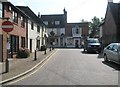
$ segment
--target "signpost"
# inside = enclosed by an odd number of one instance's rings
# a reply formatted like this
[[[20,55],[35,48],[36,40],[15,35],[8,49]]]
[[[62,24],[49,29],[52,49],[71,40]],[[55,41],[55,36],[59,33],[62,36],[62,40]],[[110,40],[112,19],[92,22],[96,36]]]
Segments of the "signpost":
[[[8,32],[11,32],[12,31],[14,26],[13,27],[13,23],[7,20],[8,21],[4,21],[2,24],[2,26],[1,26],[3,31],[7,33],[7,41],[6,48],[7,52],[6,53],[6,73],[9,72],[9,66],[8,55],[10,48],[10,44],[8,40],[9,39],[8,35],[9,37]]]
[[[6,32],[11,32],[12,31],[14,26],[13,27],[13,23],[9,21],[6,21],[2,23],[2,30]]]

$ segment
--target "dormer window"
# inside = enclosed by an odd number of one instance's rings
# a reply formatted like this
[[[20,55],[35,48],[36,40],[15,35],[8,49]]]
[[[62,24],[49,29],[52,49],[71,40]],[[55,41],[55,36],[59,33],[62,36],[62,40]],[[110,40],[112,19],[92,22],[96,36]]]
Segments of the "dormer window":
[[[44,21],[44,24],[47,25],[48,25],[48,21]]]
[[[55,25],[59,25],[60,23],[60,21],[55,21]]]

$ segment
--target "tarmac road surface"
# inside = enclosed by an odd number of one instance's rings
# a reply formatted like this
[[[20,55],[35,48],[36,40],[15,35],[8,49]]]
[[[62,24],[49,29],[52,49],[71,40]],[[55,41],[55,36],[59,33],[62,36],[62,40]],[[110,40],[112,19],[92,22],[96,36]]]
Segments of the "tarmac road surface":
[[[11,83],[8,84],[11,85],[118,85],[118,74],[119,70],[116,68],[114,68],[118,66],[113,64],[115,67],[108,66],[110,65],[108,64],[103,62],[103,58],[99,58],[97,53],[88,53],[90,54],[84,53],[82,53],[82,49],[58,49],[58,50],[53,56],[52,55],[48,61],[47,61],[41,66],[33,73],[28,76],[26,76],[23,78],[15,81]],[[110,64],[112,64],[111,62]]]

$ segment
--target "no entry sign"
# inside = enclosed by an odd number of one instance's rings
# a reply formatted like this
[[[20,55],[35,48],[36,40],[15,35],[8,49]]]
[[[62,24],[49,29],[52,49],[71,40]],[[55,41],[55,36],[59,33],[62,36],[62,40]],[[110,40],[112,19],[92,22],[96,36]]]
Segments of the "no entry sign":
[[[2,30],[6,32],[11,32],[13,29],[13,23],[10,22],[10,21],[6,21],[2,23]]]

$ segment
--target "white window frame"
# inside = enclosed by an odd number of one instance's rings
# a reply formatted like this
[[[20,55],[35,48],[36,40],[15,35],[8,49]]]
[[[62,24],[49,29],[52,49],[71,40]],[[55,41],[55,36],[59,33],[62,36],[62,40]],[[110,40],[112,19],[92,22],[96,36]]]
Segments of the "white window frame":
[[[60,21],[55,21],[55,25],[60,25]]]
[[[0,1],[0,18],[2,18],[2,11],[3,7],[2,9],[2,3]]]

